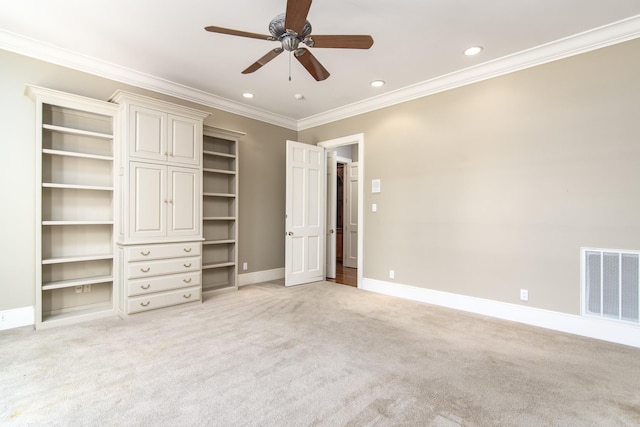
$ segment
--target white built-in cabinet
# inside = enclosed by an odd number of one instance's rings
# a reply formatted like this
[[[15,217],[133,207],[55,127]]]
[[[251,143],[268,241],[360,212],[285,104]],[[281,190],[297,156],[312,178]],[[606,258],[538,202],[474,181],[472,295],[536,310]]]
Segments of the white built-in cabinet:
[[[202,194],[204,239],[203,246],[203,271],[202,284],[203,292],[213,292],[232,289],[237,289],[238,265],[237,241],[238,237],[238,192],[239,140],[243,133],[204,126],[203,144],[203,190]]]
[[[35,327],[39,328],[118,314],[124,316],[153,309],[202,300],[202,294],[238,288],[238,143],[243,133],[202,126],[206,112],[123,91],[116,92],[108,103],[35,86],[27,86],[26,92],[36,103],[36,218]]]
[[[119,310],[124,315],[188,302],[201,301],[202,235],[202,156],[203,121],[208,113],[140,95],[119,91],[112,96],[111,101],[119,105],[122,131],[122,148],[119,163],[119,185],[123,194],[118,236],[121,294]]]
[[[114,164],[117,153],[117,105],[34,86],[27,86],[26,92],[36,103],[36,191],[35,322],[35,328],[71,323],[115,314],[115,303],[118,293],[115,277],[117,268],[115,256],[115,224],[118,198],[115,184]]]

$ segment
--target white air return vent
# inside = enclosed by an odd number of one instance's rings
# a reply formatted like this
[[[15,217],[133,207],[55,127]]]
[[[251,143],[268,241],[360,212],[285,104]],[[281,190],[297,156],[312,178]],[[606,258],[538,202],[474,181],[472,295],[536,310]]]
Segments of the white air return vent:
[[[582,309],[584,315],[594,316],[627,322],[640,323],[640,251],[623,251],[604,249],[582,249],[582,263],[583,267],[582,288]]]

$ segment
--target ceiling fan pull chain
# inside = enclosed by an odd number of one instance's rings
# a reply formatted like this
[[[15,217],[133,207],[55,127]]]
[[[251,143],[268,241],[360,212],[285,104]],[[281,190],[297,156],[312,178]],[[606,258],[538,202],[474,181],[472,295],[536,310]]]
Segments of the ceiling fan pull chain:
[[[289,52],[289,81],[291,81],[291,59],[293,52]]]

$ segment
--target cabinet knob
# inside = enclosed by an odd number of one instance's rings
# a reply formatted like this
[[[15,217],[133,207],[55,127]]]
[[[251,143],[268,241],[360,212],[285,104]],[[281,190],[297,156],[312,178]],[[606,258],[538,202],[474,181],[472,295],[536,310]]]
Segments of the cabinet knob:
[[[145,284],[147,285],[143,285],[139,286],[142,288],[140,289],[146,290],[150,288],[150,284]]]
[[[140,254],[144,256],[148,256],[150,253],[149,249],[148,251],[140,251]]]
[[[150,301],[146,301],[148,302],[140,302],[140,305],[143,307],[147,307],[150,303]]]
[[[185,283],[189,283],[193,280],[190,278],[186,279],[183,279],[183,282]]]
[[[173,200],[169,200],[169,204],[173,204]]]
[[[183,298],[187,299],[191,298],[191,293],[187,294],[183,294]]]
[[[192,264],[190,263],[186,264],[183,264],[184,267],[187,268],[191,267]]]
[[[192,248],[188,247],[187,248],[183,248],[183,251],[188,253],[191,252]]]
[[[148,268],[140,268],[140,271],[144,273],[146,273],[150,271],[150,267],[146,267]]]

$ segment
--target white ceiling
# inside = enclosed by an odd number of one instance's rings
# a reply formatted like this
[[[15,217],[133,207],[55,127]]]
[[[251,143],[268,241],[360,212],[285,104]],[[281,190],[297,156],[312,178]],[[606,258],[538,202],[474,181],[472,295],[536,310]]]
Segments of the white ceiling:
[[[300,128],[301,123],[323,122],[320,117],[340,117],[340,111],[373,108],[467,82],[473,69],[483,78],[619,41],[640,37],[640,0],[315,0],[308,16],[314,34],[370,34],[375,39],[371,50],[312,49],[313,53],[332,75],[326,81],[316,82],[294,58],[291,64],[292,81],[288,81],[290,56],[284,53],[253,74],[243,75],[241,71],[278,44],[274,42],[204,32],[204,26],[212,25],[265,34],[271,19],[285,10],[287,0],[120,0],[98,1],[76,0],[3,0],[0,15],[0,47],[155,90],[293,128]],[[472,45],[483,45],[484,51],[476,57],[466,57],[462,52]],[[383,79],[388,83],[382,88],[373,88],[368,84],[374,79]],[[248,101],[242,97],[242,92],[252,92],[256,97]],[[306,99],[298,101],[293,96],[302,93]]]

